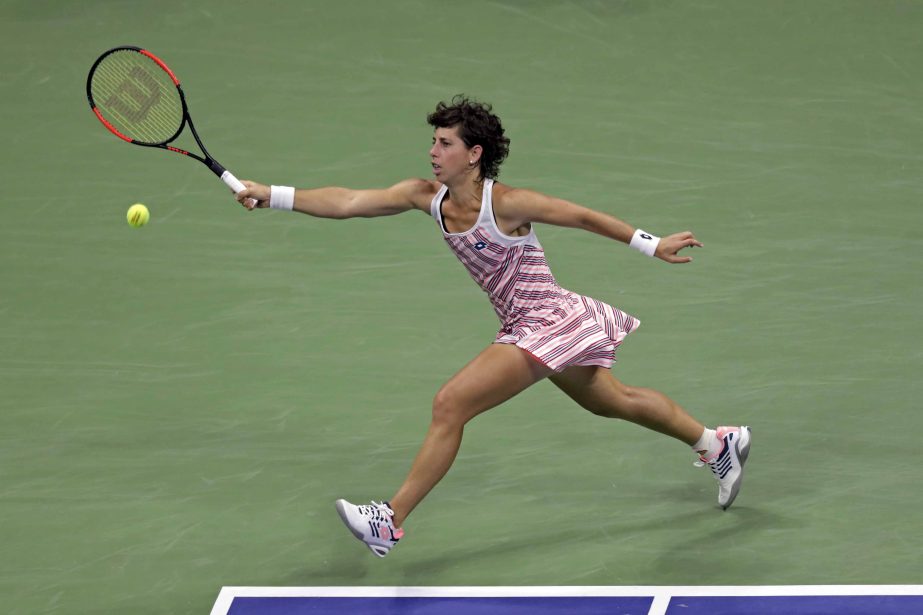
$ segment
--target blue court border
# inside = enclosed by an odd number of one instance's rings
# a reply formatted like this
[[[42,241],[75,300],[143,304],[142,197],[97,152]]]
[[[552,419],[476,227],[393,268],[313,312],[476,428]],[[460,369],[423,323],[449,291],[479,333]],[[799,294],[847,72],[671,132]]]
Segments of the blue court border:
[[[621,587],[585,586],[537,587],[225,587],[221,589],[210,615],[319,615],[346,613],[358,615],[399,615],[407,612],[416,615],[550,615],[564,613],[571,615],[598,615],[616,613],[627,615],[817,615],[905,615],[909,613],[923,613],[923,585],[827,585],[823,586],[647,586]]]

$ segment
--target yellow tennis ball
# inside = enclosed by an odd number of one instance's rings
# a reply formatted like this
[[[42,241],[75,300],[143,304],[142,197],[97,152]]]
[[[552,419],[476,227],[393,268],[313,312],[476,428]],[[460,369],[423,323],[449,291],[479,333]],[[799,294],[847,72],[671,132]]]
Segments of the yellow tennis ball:
[[[150,220],[150,213],[145,205],[138,203],[133,205],[128,209],[127,216],[127,220],[129,225],[136,228],[143,226]]]

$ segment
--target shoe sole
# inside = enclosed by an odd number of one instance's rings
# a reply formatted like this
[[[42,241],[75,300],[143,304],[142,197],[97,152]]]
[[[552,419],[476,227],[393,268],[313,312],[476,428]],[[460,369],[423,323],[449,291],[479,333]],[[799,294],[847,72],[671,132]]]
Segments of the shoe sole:
[[[372,546],[365,542],[364,537],[361,532],[354,530],[348,520],[345,506],[347,501],[340,499],[335,502],[337,512],[343,522],[353,535],[365,545],[375,555],[380,558],[384,558],[387,554],[387,551],[383,554],[376,551]]]
[[[740,464],[741,471],[739,476],[732,488],[730,497],[727,503],[721,507],[723,510],[727,510],[735,500],[741,487],[743,475],[743,469],[748,457],[752,438],[751,429],[747,426],[742,426],[741,431],[746,430],[748,437],[745,445],[741,449],[739,438],[735,445],[735,451]]]

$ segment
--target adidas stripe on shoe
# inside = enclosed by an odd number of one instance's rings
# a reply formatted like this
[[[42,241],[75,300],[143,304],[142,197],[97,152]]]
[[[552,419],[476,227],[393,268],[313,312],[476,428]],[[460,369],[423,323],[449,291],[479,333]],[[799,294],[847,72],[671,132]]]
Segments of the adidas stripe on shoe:
[[[336,503],[336,509],[344,524],[348,527],[355,537],[366,544],[375,555],[382,558],[386,556],[404,534],[402,529],[393,527],[393,512],[387,502],[379,503],[373,501],[368,505],[354,505],[343,499],[338,499]]]
[[[716,429],[718,439],[722,442],[721,450],[711,458],[700,458],[696,465],[700,466],[707,465],[713,473],[719,484],[718,502],[722,509],[726,510],[735,500],[739,492],[743,476],[743,469],[749,454],[751,439],[751,429],[747,426],[735,427],[723,426]]]

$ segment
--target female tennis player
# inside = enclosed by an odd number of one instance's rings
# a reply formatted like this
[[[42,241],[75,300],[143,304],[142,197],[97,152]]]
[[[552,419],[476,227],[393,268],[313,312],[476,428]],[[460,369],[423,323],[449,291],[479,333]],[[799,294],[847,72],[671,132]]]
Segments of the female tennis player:
[[[500,165],[507,156],[510,142],[491,106],[460,95],[448,103],[440,102],[426,120],[434,128],[433,145],[429,152],[434,180],[408,179],[385,189],[355,190],[338,187],[303,189],[244,181],[246,188],[235,196],[244,207],[285,209],[325,218],[378,217],[416,210],[430,214],[450,248],[488,296],[502,324],[493,342],[457,373],[434,396],[430,427],[406,479],[390,500],[357,506],[340,499],[335,505],[345,525],[379,557],[385,557],[402,536],[404,520],[448,471],[458,452],[466,423],[546,377],[583,408],[600,416],[627,420],[687,443],[712,470],[719,483],[718,505],[726,510],[738,495],[751,438],[748,426],[707,429],[668,397],[654,390],[629,386],[616,379],[610,371],[619,344],[640,324],[636,318],[601,301],[559,287],[549,268],[533,224],[540,223],[582,229],[616,240],[669,263],[689,263],[693,258],[680,254],[682,249],[703,246],[689,231],[660,238],[613,217],[565,200],[496,182]]]

